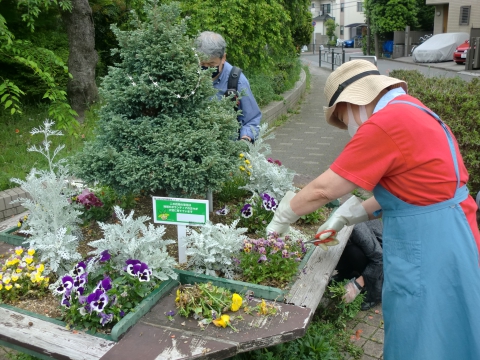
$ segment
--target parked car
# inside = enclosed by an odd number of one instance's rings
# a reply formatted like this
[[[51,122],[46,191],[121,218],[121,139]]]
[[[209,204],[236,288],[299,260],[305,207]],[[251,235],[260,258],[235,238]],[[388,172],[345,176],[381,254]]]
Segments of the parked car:
[[[470,49],[469,40],[466,40],[464,43],[458,46],[453,54],[453,61],[457,64],[463,64],[466,62],[467,52]]]
[[[425,63],[432,63],[446,61],[452,61],[454,50],[469,38],[469,33],[459,32],[457,33],[448,33],[436,34],[429,38],[423,43],[414,48],[412,56],[414,62]]]
[[[344,47],[347,48],[353,48],[354,46],[355,41],[354,39],[350,39],[348,40],[344,40],[343,43]]]

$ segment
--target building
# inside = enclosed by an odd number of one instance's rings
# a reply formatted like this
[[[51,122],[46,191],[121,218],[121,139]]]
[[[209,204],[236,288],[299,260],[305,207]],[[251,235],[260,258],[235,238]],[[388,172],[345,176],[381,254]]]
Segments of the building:
[[[434,29],[434,34],[458,32],[463,32],[470,33],[470,28],[475,27],[480,29],[480,1],[476,0],[426,0],[426,5],[431,5],[435,6]]]
[[[317,44],[324,43],[326,34],[325,21],[332,18],[338,26],[335,31],[337,38],[345,40],[354,38],[355,36],[362,35],[362,28],[366,28],[364,10],[364,1],[348,0],[315,0],[311,2],[311,10],[314,27],[313,42]]]

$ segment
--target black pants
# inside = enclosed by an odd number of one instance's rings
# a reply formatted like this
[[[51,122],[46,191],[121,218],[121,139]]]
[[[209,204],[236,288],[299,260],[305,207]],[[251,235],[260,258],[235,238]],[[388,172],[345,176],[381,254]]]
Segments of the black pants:
[[[335,278],[339,281],[356,277],[363,276],[365,283],[366,295],[365,302],[381,302],[381,296],[383,281],[383,264],[382,239],[383,225],[381,220],[373,220],[355,225],[351,235],[347,243],[343,253],[337,265],[338,274]]]

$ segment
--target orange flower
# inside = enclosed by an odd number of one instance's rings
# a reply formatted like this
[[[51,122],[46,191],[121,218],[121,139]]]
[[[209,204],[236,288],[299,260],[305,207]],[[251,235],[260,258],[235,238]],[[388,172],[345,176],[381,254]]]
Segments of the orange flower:
[[[19,133],[21,131],[19,129],[15,129],[15,133]]]

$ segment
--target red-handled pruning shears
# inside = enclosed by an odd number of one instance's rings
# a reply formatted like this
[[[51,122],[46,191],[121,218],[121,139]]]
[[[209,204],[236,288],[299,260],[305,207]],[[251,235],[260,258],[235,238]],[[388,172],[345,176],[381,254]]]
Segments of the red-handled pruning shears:
[[[329,246],[333,246],[339,244],[339,241],[334,237],[337,233],[337,231],[332,229],[328,229],[320,232],[315,235],[314,239],[307,241],[307,243],[312,243],[316,246],[319,246],[323,248],[321,249],[327,250],[328,245]],[[328,237],[324,239],[320,239],[320,237],[327,233],[331,234]]]

